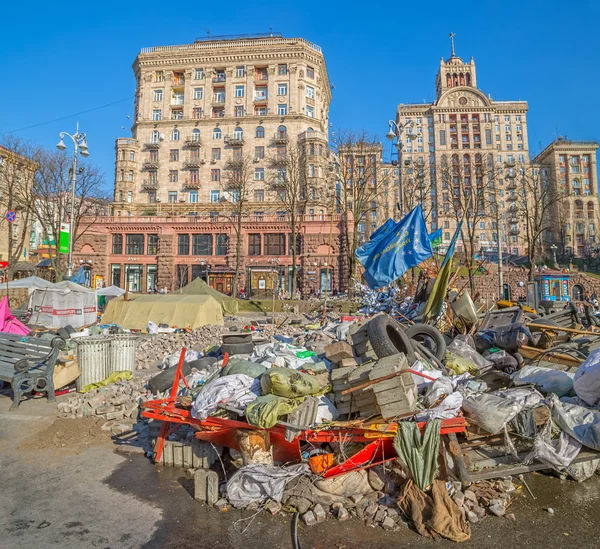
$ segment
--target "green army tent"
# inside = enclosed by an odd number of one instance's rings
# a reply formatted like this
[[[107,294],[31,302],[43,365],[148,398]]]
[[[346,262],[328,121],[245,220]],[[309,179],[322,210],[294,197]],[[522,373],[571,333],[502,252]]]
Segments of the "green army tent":
[[[212,288],[200,278],[195,278],[192,282],[175,292],[188,295],[208,295],[216,299],[221,305],[223,310],[223,314],[234,315],[238,313],[238,304],[236,300]]]

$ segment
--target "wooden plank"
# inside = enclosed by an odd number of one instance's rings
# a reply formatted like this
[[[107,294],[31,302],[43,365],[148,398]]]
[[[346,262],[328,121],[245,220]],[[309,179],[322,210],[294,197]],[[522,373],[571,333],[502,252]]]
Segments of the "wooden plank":
[[[551,331],[561,331],[569,333],[573,333],[583,335],[600,336],[600,332],[596,332],[592,331],[565,327],[561,326],[559,327],[555,326],[545,325],[542,323],[527,323],[528,328],[534,328]]]
[[[559,365],[570,367],[578,367],[584,360],[561,352],[547,352],[542,358],[544,361],[553,363]],[[524,358],[531,360],[536,358],[545,351],[529,346],[522,346],[518,350]]]

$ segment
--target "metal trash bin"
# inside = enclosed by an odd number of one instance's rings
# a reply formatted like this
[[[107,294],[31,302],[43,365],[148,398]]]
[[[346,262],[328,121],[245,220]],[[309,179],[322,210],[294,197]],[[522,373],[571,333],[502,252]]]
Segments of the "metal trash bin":
[[[130,334],[118,334],[109,336],[110,344],[110,357],[108,369],[108,375],[114,372],[121,371],[130,371],[134,374],[136,363],[136,358],[137,342],[138,336]]]
[[[107,337],[84,337],[76,340],[78,362],[81,373],[76,382],[77,391],[79,391],[88,384],[101,381],[109,375],[110,341]]]

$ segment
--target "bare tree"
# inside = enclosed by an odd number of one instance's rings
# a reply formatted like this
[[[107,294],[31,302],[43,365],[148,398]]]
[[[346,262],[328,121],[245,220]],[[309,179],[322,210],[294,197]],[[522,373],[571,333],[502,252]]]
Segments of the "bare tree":
[[[268,187],[274,194],[275,203],[281,211],[285,211],[290,231],[290,249],[292,257],[292,281],[290,291],[292,297],[296,294],[297,286],[297,262],[299,238],[302,218],[306,203],[306,152],[303,145],[297,141],[286,145],[278,145],[275,151],[269,160],[271,171],[268,181]]]
[[[554,177],[543,168],[529,164],[521,164],[517,166],[511,165],[504,166],[507,171],[505,177],[508,183],[509,198],[516,197],[516,202],[514,206],[509,206],[507,214],[511,223],[511,231],[519,230],[517,224],[519,220],[515,214],[520,214],[525,227],[524,235],[529,263],[529,280],[533,281],[535,266],[542,258],[542,235],[553,226],[552,215],[562,198],[567,196],[566,191],[562,192],[552,179]]]
[[[71,224],[71,236],[74,246],[77,241],[92,228],[99,218],[107,214],[109,200],[106,193],[104,175],[98,166],[85,162],[79,166],[76,178],[74,208],[71,212],[71,175],[72,159],[64,152],[39,151],[37,157],[39,168],[34,181],[32,207],[33,216],[38,222],[50,248],[50,260],[58,281],[64,277],[67,265],[59,253],[59,244],[60,224],[68,218]]]
[[[435,165],[423,159],[417,159],[416,163],[406,164],[400,168],[402,172],[403,189],[405,214],[410,211],[418,205],[421,205],[425,221],[429,222],[432,218],[433,207],[434,203],[431,199],[431,190],[436,188],[435,169]]]
[[[7,232],[7,259],[8,263],[7,277],[12,280],[16,262],[23,257],[23,252],[30,237],[32,214],[33,190],[33,183],[36,171],[38,167],[35,159],[37,150],[30,144],[21,139],[12,136],[8,136],[3,139],[2,146],[4,150],[0,154],[0,201],[7,211],[12,210],[16,212],[16,220],[11,223],[4,221]]]
[[[339,209],[343,212],[346,226],[344,233],[348,274],[348,292],[352,295],[353,281],[356,276],[357,261],[355,255],[356,250],[371,233],[371,220],[377,219],[377,214],[382,208],[385,185],[384,181],[389,179],[389,175],[384,175],[381,164],[381,143],[364,131],[355,132],[348,130],[338,131],[337,138],[334,142],[339,164],[340,189],[338,193]],[[360,230],[364,225],[365,231]]]
[[[246,209],[250,201],[254,187],[254,177],[252,165],[252,158],[235,149],[232,158],[225,163],[225,176],[222,182],[224,193],[224,200],[229,204],[224,215],[233,228],[236,237],[235,248],[235,274],[232,284],[232,296],[237,298],[239,280],[243,258],[242,247],[242,233],[243,219],[247,214]]]

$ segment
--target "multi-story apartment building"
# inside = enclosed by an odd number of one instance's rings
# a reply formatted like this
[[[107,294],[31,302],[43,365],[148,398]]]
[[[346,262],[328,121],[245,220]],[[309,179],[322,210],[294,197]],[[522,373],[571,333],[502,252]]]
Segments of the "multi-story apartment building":
[[[269,202],[276,202],[274,192],[269,187],[269,162],[273,155],[300,140],[311,145],[313,171],[308,175],[311,185],[318,188],[323,186],[327,174],[321,167],[327,156],[327,131],[331,92],[324,58],[319,46],[298,38],[284,38],[272,35],[241,38],[230,37],[201,39],[187,45],[143,48],[133,65],[136,80],[135,115],[131,138],[117,139],[114,208],[115,215],[128,215],[133,213],[193,215],[200,212],[221,211],[236,197],[226,193],[227,163],[233,160],[252,159],[253,189],[249,211],[263,212]]]
[[[582,257],[597,249],[599,241],[597,235],[600,207],[598,196],[597,164],[596,155],[599,143],[587,141],[573,141],[559,137],[542,151],[534,160],[544,172],[546,184],[550,185],[556,195],[560,194],[564,197],[554,204],[551,210],[552,221],[549,225],[550,229],[544,241],[547,249],[549,245],[555,245],[559,254],[568,256],[573,255]]]
[[[447,245],[453,235],[461,208],[458,195],[472,192],[478,198],[480,215],[474,217],[475,231],[481,250],[498,250],[498,232],[493,203],[498,204],[503,233],[504,249],[512,253],[523,253],[523,241],[519,237],[521,223],[511,223],[514,212],[507,211],[516,200],[516,190],[512,176],[516,165],[529,163],[527,120],[528,104],[524,101],[495,101],[477,87],[476,67],[473,58],[466,62],[456,55],[453,42],[451,56],[446,61],[442,58],[436,78],[436,100],[430,104],[402,104],[397,107],[396,122],[404,126],[400,164],[402,185],[405,202],[422,193],[425,197],[424,207],[431,230],[443,227],[443,242]],[[459,241],[457,251],[463,250]]]

